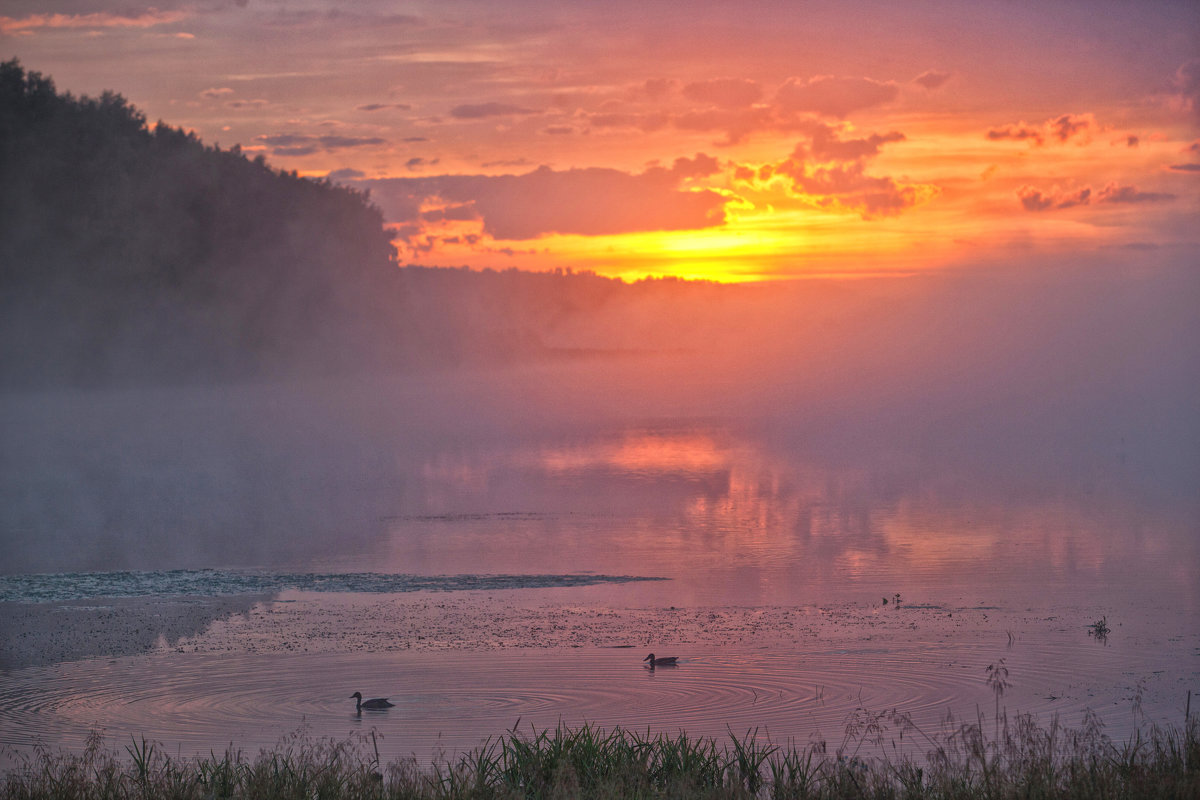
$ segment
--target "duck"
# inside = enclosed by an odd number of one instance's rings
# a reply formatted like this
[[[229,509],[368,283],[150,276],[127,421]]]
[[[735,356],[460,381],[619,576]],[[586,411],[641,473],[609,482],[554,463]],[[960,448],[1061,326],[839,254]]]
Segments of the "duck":
[[[657,666],[676,666],[678,657],[674,656],[666,657],[656,657],[654,653],[650,653],[643,661],[649,662],[649,667],[652,669]]]
[[[381,710],[395,706],[386,698],[377,698],[364,701],[360,692],[356,692],[349,697],[356,700],[356,711],[360,713],[363,709],[372,710]]]

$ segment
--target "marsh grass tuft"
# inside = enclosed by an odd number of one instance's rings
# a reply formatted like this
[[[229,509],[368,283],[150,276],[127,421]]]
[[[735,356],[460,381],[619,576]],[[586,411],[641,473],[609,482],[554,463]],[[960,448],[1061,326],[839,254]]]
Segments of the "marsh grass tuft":
[[[159,744],[136,738],[122,752],[106,749],[99,734],[91,736],[81,754],[54,753],[41,745],[0,779],[0,800],[186,800],[253,799],[474,800],[520,798],[708,798],[794,800],[858,797],[904,800],[978,798],[1200,797],[1200,721],[1187,716],[1184,729],[1142,728],[1123,744],[1109,740],[1097,715],[1087,713],[1079,729],[1064,728],[1056,717],[1044,726],[1031,715],[1006,716],[996,736],[982,715],[967,723],[946,717],[937,733],[924,732],[905,713],[858,710],[848,724],[844,738],[832,753],[823,740],[783,747],[760,741],[757,728],[739,736],[731,730],[728,744],[707,738],[583,726],[524,732],[510,730],[470,752],[423,768],[410,758],[381,766],[375,732],[343,741],[314,739],[303,729],[251,759],[235,748],[196,759],[172,759]]]

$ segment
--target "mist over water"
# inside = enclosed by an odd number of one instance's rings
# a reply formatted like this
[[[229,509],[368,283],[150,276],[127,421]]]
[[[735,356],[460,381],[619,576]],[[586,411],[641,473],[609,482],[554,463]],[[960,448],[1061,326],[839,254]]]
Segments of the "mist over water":
[[[78,749],[94,728],[159,737],[188,752],[238,743],[268,747],[304,720],[320,735],[345,736],[352,690],[404,696],[390,718],[366,721],[388,735],[386,757],[472,747],[520,717],[538,726],[589,721],[724,736],[727,724],[763,725],[776,738],[834,734],[859,704],[905,709],[931,724],[991,703],[982,669],[1004,657],[1013,671],[1012,709],[1076,717],[1084,708],[1125,706],[1134,695],[1151,720],[1176,720],[1178,700],[1193,686],[1200,566],[1200,278],[1191,267],[1104,265],[963,271],[902,278],[763,286],[641,285],[561,304],[553,280],[500,307],[456,303],[433,288],[424,313],[445,329],[470,328],[440,357],[393,371],[298,374],[256,381],[7,390],[0,398],[0,586],[16,594],[8,641],[52,630],[54,652],[8,651],[0,677],[0,743],[23,748],[32,716],[47,740]],[[660,643],[686,658],[677,672],[641,675],[641,650]],[[90,595],[185,594],[187,585],[203,594],[246,593],[215,602],[188,596],[144,606]],[[530,345],[489,362],[488,330]],[[1111,648],[1087,635],[1084,627],[1104,614],[1115,627]],[[1130,731],[1130,716],[1118,713],[1112,731]],[[24,604],[39,593],[60,603]]]
[[[397,521],[430,515],[510,512],[666,516],[751,503],[778,528],[833,527],[842,538],[873,534],[878,515],[904,508],[951,515],[996,508],[995,524],[1029,509],[1072,503],[1085,516],[1113,506],[1195,531],[1200,467],[1200,339],[1196,314],[1200,281],[1191,267],[1094,265],[1026,270],[987,269],[909,278],[731,287],[662,286],[652,294],[629,292],[550,318],[474,320],[475,327],[527,324],[548,355],[490,367],[472,359],[409,372],[206,385],[10,391],[3,395],[0,521],[7,572],[278,566],[372,558],[382,538],[397,536]],[[489,571],[484,563],[460,571]]]

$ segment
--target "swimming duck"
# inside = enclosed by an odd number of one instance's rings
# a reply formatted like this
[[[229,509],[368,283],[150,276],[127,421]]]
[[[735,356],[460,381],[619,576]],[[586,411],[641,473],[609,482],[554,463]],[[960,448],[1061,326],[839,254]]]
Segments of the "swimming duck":
[[[651,669],[657,666],[677,666],[677,657],[673,656],[669,657],[655,657],[655,654],[651,653],[642,661],[648,661]]]
[[[379,698],[363,701],[362,696],[360,692],[356,692],[350,696],[352,699],[356,699],[356,711],[360,712],[364,709],[371,710],[379,710],[389,708],[395,706],[386,698]]]

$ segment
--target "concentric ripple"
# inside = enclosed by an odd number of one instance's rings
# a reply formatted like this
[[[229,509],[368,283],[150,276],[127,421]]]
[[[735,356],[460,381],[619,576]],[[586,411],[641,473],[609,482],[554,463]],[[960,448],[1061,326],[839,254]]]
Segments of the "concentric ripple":
[[[924,728],[935,729],[948,713],[973,719],[979,709],[989,713],[998,699],[1007,709],[1044,714],[1113,706],[1123,699],[1112,676],[1150,668],[1133,651],[1120,655],[1118,663],[1091,663],[1066,644],[1047,640],[1001,652],[1012,679],[999,699],[976,650],[945,643],[902,650],[866,649],[819,652],[717,651],[682,653],[679,667],[648,670],[634,651],[607,649],[347,655],[161,655],[88,661],[0,673],[0,744],[21,750],[40,738],[76,750],[92,730],[103,729],[113,745],[144,735],[183,755],[222,749],[232,743],[250,753],[270,745],[305,725],[313,735],[341,738],[354,731],[378,730],[387,758],[467,750],[517,724],[525,730],[588,722],[602,726],[721,737],[756,729],[776,742],[805,741],[818,734],[836,745],[855,710],[903,712]],[[350,693],[389,697],[396,706],[386,712],[355,715]]]

